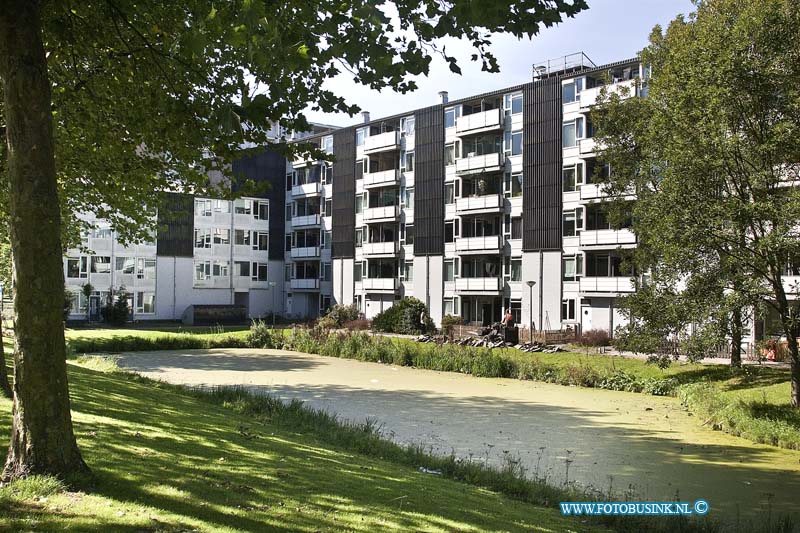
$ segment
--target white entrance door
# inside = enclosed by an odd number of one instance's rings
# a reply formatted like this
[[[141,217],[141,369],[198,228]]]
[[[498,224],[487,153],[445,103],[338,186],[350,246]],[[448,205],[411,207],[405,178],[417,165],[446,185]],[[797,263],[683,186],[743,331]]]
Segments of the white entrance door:
[[[592,310],[591,306],[587,305],[583,305],[581,308],[581,331],[585,332],[593,329],[592,324]]]

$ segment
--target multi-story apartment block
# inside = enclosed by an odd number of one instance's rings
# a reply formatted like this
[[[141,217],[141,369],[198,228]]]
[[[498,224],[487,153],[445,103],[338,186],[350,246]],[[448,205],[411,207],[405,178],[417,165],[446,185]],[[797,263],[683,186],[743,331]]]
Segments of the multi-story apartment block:
[[[612,330],[622,321],[615,299],[636,289],[632,273],[621,271],[620,250],[637,245],[630,229],[612,229],[603,210],[604,192],[594,177],[610,170],[598,164],[589,113],[601,88],[642,90],[645,75],[636,59],[596,67],[582,53],[536,67],[531,82],[453,101],[443,91],[435,104],[373,121],[366,112],[361,123],[350,127],[318,129],[302,139],[334,157],[319,161],[301,154],[289,161],[271,151],[234,163],[232,173],[272,185],[265,199],[247,198],[230,202],[196,197],[191,219],[160,232],[154,244],[144,244],[131,251],[117,247],[102,230],[87,243],[95,256],[71,256],[64,262],[71,288],[87,278],[97,289],[98,306],[106,287],[125,286],[131,293],[135,317],[180,318],[192,303],[246,304],[251,317],[275,311],[295,318],[314,317],[334,303],[355,304],[370,319],[405,295],[425,301],[436,323],[446,314],[460,315],[468,322],[488,323],[500,320],[506,307],[511,309],[519,323],[543,330],[574,326]],[[94,304],[77,299],[75,315]]]

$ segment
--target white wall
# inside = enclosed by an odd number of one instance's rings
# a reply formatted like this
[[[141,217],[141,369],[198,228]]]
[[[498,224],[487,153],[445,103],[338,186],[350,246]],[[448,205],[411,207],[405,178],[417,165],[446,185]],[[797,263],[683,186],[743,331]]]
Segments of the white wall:
[[[522,317],[521,324],[526,327],[530,322],[532,312],[535,329],[560,329],[561,287],[561,251],[542,252],[540,257],[540,252],[524,252],[522,259]],[[533,288],[533,300],[531,303],[530,290],[526,283],[529,279],[537,283]],[[540,298],[542,304],[540,309]]]

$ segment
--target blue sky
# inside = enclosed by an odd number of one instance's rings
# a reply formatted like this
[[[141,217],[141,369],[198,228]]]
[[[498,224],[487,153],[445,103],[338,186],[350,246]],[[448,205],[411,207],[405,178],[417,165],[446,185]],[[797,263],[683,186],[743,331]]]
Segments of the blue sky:
[[[492,49],[500,63],[500,74],[481,73],[480,65],[469,61],[472,50],[469,44],[456,40],[445,42],[448,52],[458,57],[462,72],[461,76],[450,73],[443,61],[437,58],[433,62],[430,76],[417,78],[419,89],[413,93],[402,95],[389,90],[373,91],[354,83],[349,75],[341,75],[329,81],[326,86],[372,114],[373,119],[438,103],[438,91],[447,90],[451,100],[529,81],[532,64],[545,60],[583,51],[596,65],[632,57],[647,44],[647,40],[653,26],[657,24],[664,26],[677,15],[691,12],[694,8],[690,0],[588,0],[589,9],[555,27],[545,29],[531,40],[519,40],[506,36],[494,36]],[[307,114],[309,120],[340,126],[352,124],[359,121],[344,114],[334,115],[309,110]]]

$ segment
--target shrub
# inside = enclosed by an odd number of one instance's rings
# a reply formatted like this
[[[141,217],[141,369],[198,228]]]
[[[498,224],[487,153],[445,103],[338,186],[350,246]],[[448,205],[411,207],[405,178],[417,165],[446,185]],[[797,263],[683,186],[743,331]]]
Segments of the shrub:
[[[372,327],[377,331],[393,333],[410,334],[416,334],[424,332],[433,331],[435,327],[426,307],[424,303],[417,299],[412,297],[404,297],[389,308],[378,314],[373,320]]]
[[[606,330],[596,329],[592,329],[582,333],[577,342],[578,345],[589,347],[603,347],[611,345],[611,338],[609,334]]]
[[[121,288],[114,302],[110,302],[103,308],[102,313],[104,321],[109,324],[115,326],[121,326],[125,324],[130,317],[130,309],[128,305],[127,292]]]
[[[352,331],[363,331],[371,329],[372,322],[368,320],[364,319],[359,319],[357,320],[349,320],[343,323],[343,328]]]
[[[460,316],[451,315],[447,315],[442,318],[441,325],[442,332],[447,335],[451,337],[454,326],[463,325],[463,318]]]
[[[331,329],[338,329],[339,325],[334,317],[330,315],[326,315],[318,319],[316,323],[316,326],[322,329],[328,330]]]

